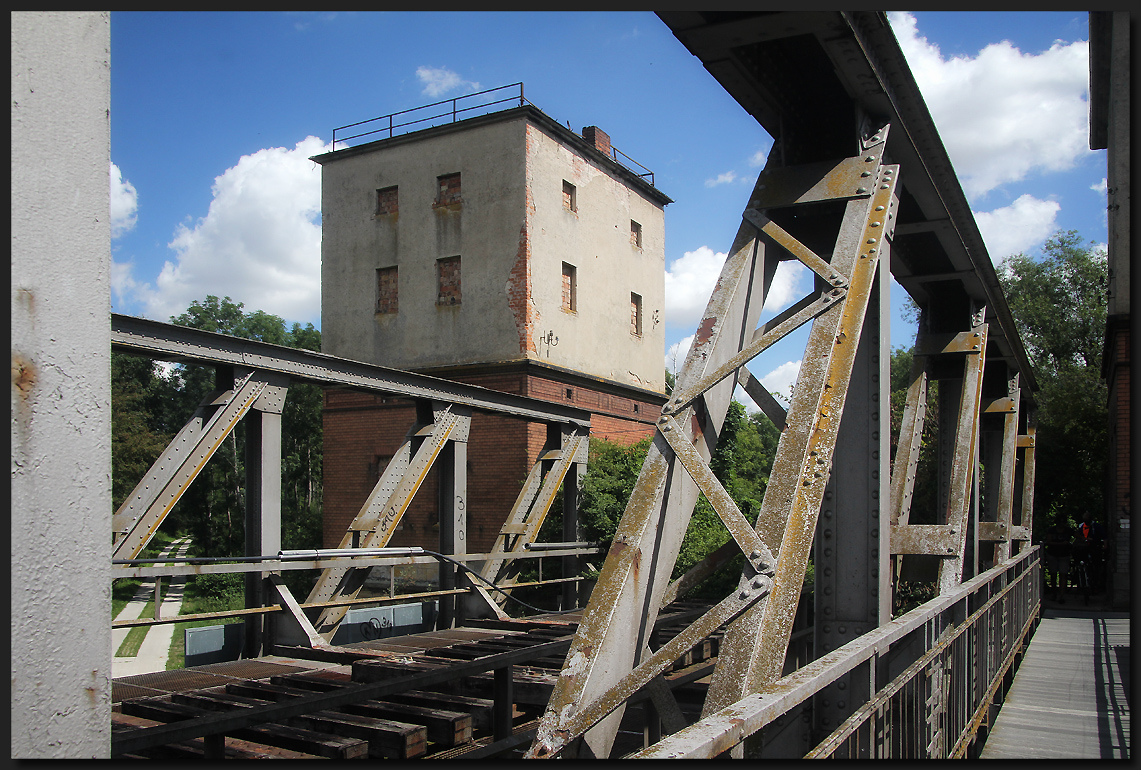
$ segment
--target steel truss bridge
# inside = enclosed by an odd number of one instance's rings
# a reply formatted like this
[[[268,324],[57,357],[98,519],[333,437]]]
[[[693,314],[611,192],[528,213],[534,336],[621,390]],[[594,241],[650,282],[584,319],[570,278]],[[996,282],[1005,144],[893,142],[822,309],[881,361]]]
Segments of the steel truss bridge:
[[[1040,613],[1038,549],[1030,546],[1035,441],[1034,378],[987,252],[941,141],[884,14],[874,12],[678,13],[659,14],[678,39],[777,141],[742,211],[741,223],[593,591],[581,614],[512,620],[500,608],[521,560],[542,555],[564,559],[568,576],[594,547],[576,541],[574,492],[585,466],[589,413],[366,364],[119,316],[113,316],[113,350],[216,367],[219,384],[114,517],[116,576],[246,572],[247,610],[247,652],[353,664],[350,679],[314,684],[314,677],[228,690],[231,700],[182,698],[182,712],[146,712],[163,724],[115,732],[112,753],[120,756],[200,738],[207,756],[223,756],[222,736],[268,729],[400,693],[451,686],[453,700],[479,680],[491,705],[483,741],[451,741],[448,756],[612,757],[966,756],[977,749]],[[280,552],[280,411],[290,382],[314,382],[386,393],[416,401],[417,419],[336,551],[301,554]],[[147,568],[135,557],[222,440],[242,418],[248,423],[247,559]],[[378,600],[359,597],[369,567],[440,563],[441,630],[480,630],[478,644],[428,645],[412,656],[329,644],[349,605]],[[548,442],[489,554],[464,553],[467,436],[472,410],[497,412],[548,425]],[[782,431],[769,482],[755,525],[743,515],[708,466],[734,389],[739,384]],[[905,289],[921,310],[902,427],[892,436],[888,377],[890,278]],[[441,552],[386,548],[389,537],[432,467],[440,478]],[[796,389],[785,410],[747,368],[773,343],[804,327],[808,337]],[[698,495],[709,500],[732,539],[675,581],[670,577]],[[911,506],[929,389],[937,381],[937,508]],[[813,291],[774,318],[758,322],[776,267],[796,259],[816,275]],[[711,608],[679,603],[689,589],[740,553],[745,563],[737,589]],[[903,577],[933,582],[936,598],[893,620],[893,591]],[[289,593],[279,573],[295,567],[324,570],[304,603]],[[545,512],[563,494],[563,543],[535,543]],[[368,749],[381,756],[416,756],[407,740],[397,752],[359,724],[343,734],[373,736]],[[815,604],[809,621],[800,592],[810,557],[815,567]],[[276,696],[243,704],[233,698],[276,687]]]

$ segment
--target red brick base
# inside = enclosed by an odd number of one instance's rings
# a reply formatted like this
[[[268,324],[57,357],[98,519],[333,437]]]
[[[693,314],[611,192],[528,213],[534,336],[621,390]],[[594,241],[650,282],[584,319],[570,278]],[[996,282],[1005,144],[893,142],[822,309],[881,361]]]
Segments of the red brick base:
[[[326,390],[324,416],[324,547],[337,547],[416,418],[411,402],[345,390]],[[545,442],[547,429],[542,424],[497,414],[475,413],[468,442],[468,553],[489,551]],[[559,374],[542,370],[532,373],[516,371],[454,373],[449,379],[581,408],[592,412],[591,436],[628,444],[652,435],[664,398],[642,391],[592,387],[575,378],[559,379]],[[434,549],[439,546],[436,470],[430,471],[389,544],[395,546],[418,546]]]

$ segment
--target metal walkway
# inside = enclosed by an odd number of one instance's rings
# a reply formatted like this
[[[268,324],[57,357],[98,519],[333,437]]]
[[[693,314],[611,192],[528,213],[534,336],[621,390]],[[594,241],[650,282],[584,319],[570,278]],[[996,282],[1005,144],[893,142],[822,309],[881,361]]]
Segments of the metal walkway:
[[[1129,677],[1130,634],[1128,613],[1059,608],[1046,609],[981,753],[981,759],[1067,759],[1130,758]]]

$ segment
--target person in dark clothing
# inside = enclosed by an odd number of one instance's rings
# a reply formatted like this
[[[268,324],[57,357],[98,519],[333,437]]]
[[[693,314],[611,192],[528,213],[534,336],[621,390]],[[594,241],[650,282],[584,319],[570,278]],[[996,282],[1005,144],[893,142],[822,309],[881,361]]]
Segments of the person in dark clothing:
[[[1071,550],[1071,541],[1062,525],[1055,525],[1047,534],[1044,541],[1046,574],[1047,586],[1052,589],[1054,600],[1061,603],[1065,601],[1064,593],[1070,568]]]
[[[1094,591],[1100,591],[1102,576],[1102,566],[1106,541],[1104,530],[1101,525],[1093,521],[1091,513],[1085,512],[1082,523],[1078,525],[1073,541],[1071,556],[1075,564],[1084,560],[1087,566],[1087,571],[1090,587]]]

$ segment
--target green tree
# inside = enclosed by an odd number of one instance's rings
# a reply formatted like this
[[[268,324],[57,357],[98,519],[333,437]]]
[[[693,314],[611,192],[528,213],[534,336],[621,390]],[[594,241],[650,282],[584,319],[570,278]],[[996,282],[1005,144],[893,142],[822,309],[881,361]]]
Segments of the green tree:
[[[148,359],[113,352],[111,361],[112,405],[111,415],[112,437],[112,509],[118,510],[141,478],[161,453],[171,438],[171,434],[164,432],[161,419],[155,415],[162,396],[159,380],[155,375],[153,362]]]
[[[909,520],[913,524],[935,524],[938,496],[937,461],[937,442],[939,418],[938,395],[938,381],[928,379],[925,417],[920,440],[920,452],[913,489]],[[911,373],[914,357],[911,348],[899,347],[892,351],[890,362],[891,454],[890,460],[893,468],[898,448],[899,437],[908,389],[911,383]]]
[[[207,394],[218,385],[213,367],[186,365],[175,366],[168,376],[156,376],[152,361],[135,356],[113,356],[113,483],[115,503],[117,507],[171,438],[177,433]],[[322,470],[322,424],[323,390],[316,385],[294,384],[289,388],[282,416],[282,543],[285,548],[321,547]],[[192,533],[204,554],[235,555],[244,551],[245,424],[239,423],[163,523],[163,530]],[[193,301],[185,313],[170,319],[174,324],[296,348],[320,351],[320,332],[311,325],[294,324],[288,330],[282,318],[259,310],[246,314],[241,303],[208,295],[204,301]]]
[[[767,483],[780,433],[767,417],[759,413],[747,417],[743,405],[734,401],[730,405],[720,439],[711,459],[711,468],[744,514],[754,523]],[[650,446],[650,438],[628,447],[598,439],[591,439],[588,468],[581,495],[579,516],[585,538],[610,545]],[[673,573],[675,579],[729,539],[730,535],[705,497],[699,496],[682,543]],[[693,591],[690,598],[717,601],[734,588],[743,567],[743,559],[735,558]]]
[[[1077,231],[1058,232],[1045,243],[1041,260],[1022,254],[1010,257],[999,275],[1039,386],[1035,489],[1035,531],[1039,533],[1056,523],[1074,525],[1087,510],[1099,517],[1104,507],[1104,488],[1107,457],[1107,389],[1099,374],[1106,322],[1108,274],[1105,254],[1092,243],[1084,247]]]

